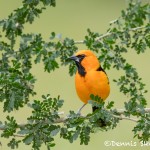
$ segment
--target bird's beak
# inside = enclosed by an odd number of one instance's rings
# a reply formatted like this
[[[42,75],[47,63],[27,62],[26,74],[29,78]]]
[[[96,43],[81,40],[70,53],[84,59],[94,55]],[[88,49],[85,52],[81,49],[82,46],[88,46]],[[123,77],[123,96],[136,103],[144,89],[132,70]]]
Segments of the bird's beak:
[[[72,56],[68,59],[75,61],[75,62],[79,62],[79,58],[76,56],[74,55]]]

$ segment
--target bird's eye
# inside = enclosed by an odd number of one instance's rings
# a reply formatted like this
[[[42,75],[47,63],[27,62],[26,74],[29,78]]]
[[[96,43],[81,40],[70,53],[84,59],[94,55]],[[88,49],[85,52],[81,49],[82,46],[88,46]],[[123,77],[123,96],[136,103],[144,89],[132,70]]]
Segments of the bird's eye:
[[[83,54],[76,56],[81,59],[82,59],[86,56]]]

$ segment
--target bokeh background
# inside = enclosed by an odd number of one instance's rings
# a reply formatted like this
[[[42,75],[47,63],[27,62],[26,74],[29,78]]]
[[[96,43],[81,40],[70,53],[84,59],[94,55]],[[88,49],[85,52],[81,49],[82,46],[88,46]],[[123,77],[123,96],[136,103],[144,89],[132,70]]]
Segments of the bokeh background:
[[[41,33],[45,40],[49,40],[50,33],[54,31],[58,34],[62,34],[62,37],[68,37],[78,41],[79,40],[83,40],[85,35],[87,34],[87,28],[89,28],[93,31],[101,33],[106,33],[109,26],[109,22],[116,19],[121,15],[121,11],[127,7],[127,0],[61,0],[56,0],[56,8],[48,7],[40,17],[36,19],[34,23],[25,25],[25,33]],[[99,149],[108,150],[142,150],[148,150],[150,146],[146,146],[142,147],[136,138],[134,140],[132,130],[135,124],[134,122],[123,120],[118,125],[116,129],[105,132],[100,132],[91,135],[91,139],[89,145],[80,145],[79,139],[72,144],[65,140],[59,138],[59,136],[56,137],[56,145],[52,150],[70,150],[68,149],[77,150],[101,150]],[[69,76],[67,67],[61,67],[57,70],[49,74],[49,73],[44,72],[44,68],[42,64],[33,65],[32,73],[36,76],[37,80],[35,87],[37,94],[34,98],[31,96],[31,101],[34,99],[40,99],[42,94],[46,94],[50,93],[52,97],[57,97],[59,94],[61,98],[65,100],[64,105],[62,109],[66,115],[69,110],[77,110],[82,104],[76,94],[74,84],[74,77]],[[149,67],[150,59],[150,54],[148,49],[144,54],[138,55],[132,50],[129,50],[129,53],[124,55],[130,64],[132,64],[136,67],[145,84],[148,91],[150,88],[150,71]],[[106,70],[110,80],[111,89],[111,93],[107,101],[111,100],[115,101],[115,108],[124,108],[124,103],[129,98],[120,93],[115,83],[111,80],[118,78],[121,72],[112,69],[110,70]],[[13,10],[21,6],[21,0],[0,0],[0,19],[6,18]],[[21,123],[26,123],[26,118],[30,115],[31,111],[28,107],[26,107],[18,111],[13,112],[9,115],[15,116],[16,120]],[[132,145],[136,142],[136,146],[105,146],[105,141],[128,142]],[[0,138],[2,145],[0,145],[0,149],[5,150],[11,149],[7,147],[7,139]],[[4,106],[0,103],[0,120],[5,120],[7,113],[3,113],[2,108]],[[31,149],[31,147],[21,144],[18,150],[24,150]],[[82,114],[85,114],[91,111],[90,105],[85,107]],[[85,45],[78,45],[78,49],[86,49]],[[147,100],[149,100],[150,94],[149,91],[146,95]],[[46,146],[42,146],[41,150],[45,150]],[[144,3],[150,0],[143,0]],[[150,102],[148,102],[148,106],[150,107]]]

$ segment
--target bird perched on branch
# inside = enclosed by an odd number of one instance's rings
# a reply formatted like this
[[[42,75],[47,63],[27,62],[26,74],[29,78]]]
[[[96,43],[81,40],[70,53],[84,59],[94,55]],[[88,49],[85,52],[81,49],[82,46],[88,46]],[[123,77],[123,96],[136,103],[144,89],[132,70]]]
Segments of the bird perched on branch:
[[[79,114],[81,110],[85,105],[86,105],[91,98],[90,99],[91,94],[99,96],[102,100],[105,100],[108,96],[110,92],[110,90],[109,81],[106,73],[102,68],[97,58],[92,51],[88,50],[80,50],[74,55],[69,58],[74,61],[75,61],[77,68],[78,69],[75,76],[75,84],[77,95],[78,95],[80,99],[84,104],[79,110]],[[95,111],[96,107],[93,107],[93,111]]]

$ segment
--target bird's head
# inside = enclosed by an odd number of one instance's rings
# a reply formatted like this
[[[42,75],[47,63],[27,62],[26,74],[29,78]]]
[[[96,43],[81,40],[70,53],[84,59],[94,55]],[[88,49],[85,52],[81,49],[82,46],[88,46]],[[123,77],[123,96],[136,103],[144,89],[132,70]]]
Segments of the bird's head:
[[[82,77],[83,76],[87,73],[86,72],[92,69],[96,69],[95,70],[100,67],[100,64],[97,58],[93,52],[89,50],[81,50],[79,51],[74,55],[69,58],[74,61],[75,61],[76,64],[78,68],[78,72],[81,73]]]

